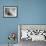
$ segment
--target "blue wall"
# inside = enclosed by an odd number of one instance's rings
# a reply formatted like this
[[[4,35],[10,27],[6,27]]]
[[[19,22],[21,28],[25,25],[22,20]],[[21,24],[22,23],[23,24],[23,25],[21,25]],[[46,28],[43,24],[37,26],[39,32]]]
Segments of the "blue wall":
[[[17,6],[18,5],[18,1],[16,0],[0,0],[1,4],[0,2],[0,44],[7,44],[9,42],[8,37],[9,33],[12,32],[16,32],[16,36],[18,31],[17,28],[18,18],[3,18],[3,6]],[[18,42],[17,39],[18,39],[17,37],[15,42],[17,43]]]
[[[19,18],[20,22],[18,23],[24,24],[22,23],[27,24],[46,24],[46,0],[20,0],[19,3],[19,16],[20,20]]]
[[[9,32],[16,32],[17,35],[18,30],[17,25],[20,24],[46,24],[46,0],[0,0],[1,1],[0,4],[0,44],[3,43],[3,44],[7,44],[8,42],[7,35],[8,37]],[[13,5],[14,6],[18,6],[18,17],[14,18],[3,18],[3,6],[12,6]],[[18,42],[16,38],[16,44]]]

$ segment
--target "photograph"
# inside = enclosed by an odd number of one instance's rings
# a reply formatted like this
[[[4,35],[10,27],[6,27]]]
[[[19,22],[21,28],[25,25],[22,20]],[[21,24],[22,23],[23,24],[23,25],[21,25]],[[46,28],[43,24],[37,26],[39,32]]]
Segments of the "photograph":
[[[17,7],[13,6],[5,6],[4,9],[4,17],[16,17],[17,15]]]
[[[20,33],[20,40],[25,40],[38,41],[46,41],[46,25],[31,25],[27,24],[29,25],[25,24],[26,25],[23,24],[21,25],[19,25],[20,31],[19,29]],[[19,32],[18,31],[18,33],[19,33]]]
[[[40,46],[42,44],[39,43],[44,42],[46,41],[46,25],[42,25],[30,24],[19,24],[18,27],[18,41],[20,46],[30,46],[35,43],[36,44],[38,44],[38,42]]]

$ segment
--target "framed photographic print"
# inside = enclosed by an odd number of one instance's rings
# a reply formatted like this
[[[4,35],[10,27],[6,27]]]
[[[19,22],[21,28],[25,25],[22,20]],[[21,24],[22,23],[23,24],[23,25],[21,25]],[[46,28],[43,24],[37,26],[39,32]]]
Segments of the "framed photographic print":
[[[46,25],[42,24],[44,25],[40,24],[42,25],[38,24],[19,24],[18,27],[18,37],[19,39],[18,40],[19,42],[23,40],[27,40],[26,41],[28,40],[35,41],[46,41]]]
[[[4,6],[3,9],[4,17],[17,17],[17,7],[15,6]]]

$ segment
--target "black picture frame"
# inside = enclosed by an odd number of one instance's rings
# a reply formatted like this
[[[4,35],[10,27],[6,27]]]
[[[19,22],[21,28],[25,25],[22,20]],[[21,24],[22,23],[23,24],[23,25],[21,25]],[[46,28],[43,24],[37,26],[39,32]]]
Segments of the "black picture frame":
[[[18,15],[18,7],[16,6],[3,6],[3,18],[16,18]],[[14,12],[15,10],[15,15],[8,15],[4,14],[7,12],[5,10],[7,9],[15,9]]]

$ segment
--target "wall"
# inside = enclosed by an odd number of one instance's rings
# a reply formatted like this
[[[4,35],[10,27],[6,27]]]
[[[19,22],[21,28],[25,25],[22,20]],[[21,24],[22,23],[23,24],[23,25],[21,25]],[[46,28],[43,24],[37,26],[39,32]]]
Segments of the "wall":
[[[20,19],[19,23],[24,24],[46,24],[46,20],[45,22],[46,16],[46,0],[19,0],[19,19],[20,17],[19,21]]]
[[[10,31],[15,32],[17,33],[18,32],[17,27],[18,24],[46,24],[46,0],[0,0],[1,1],[0,6],[0,44],[7,44],[8,42],[7,35],[8,37],[9,32],[12,32]],[[11,5],[18,6],[18,17],[14,18],[3,18],[3,6],[11,6],[9,5],[13,6]],[[17,44],[17,39],[16,42]]]
[[[9,42],[8,37],[9,33],[12,32],[16,32],[16,36],[18,34],[17,31],[18,33],[17,28],[18,18],[3,18],[3,6],[17,6],[18,4],[18,0],[0,0],[1,4],[0,2],[0,44],[7,44]],[[17,37],[15,43],[19,43],[18,42],[17,38],[18,39]]]

